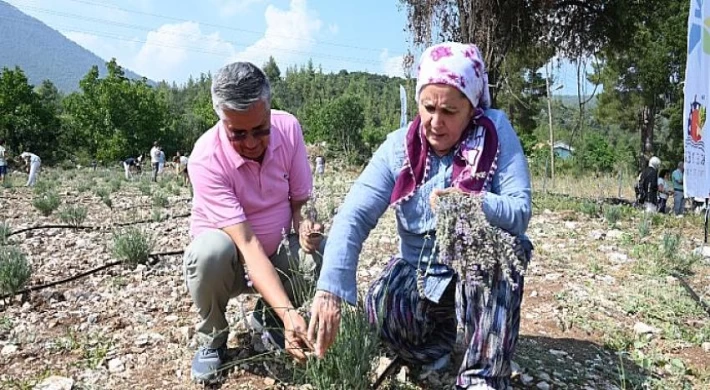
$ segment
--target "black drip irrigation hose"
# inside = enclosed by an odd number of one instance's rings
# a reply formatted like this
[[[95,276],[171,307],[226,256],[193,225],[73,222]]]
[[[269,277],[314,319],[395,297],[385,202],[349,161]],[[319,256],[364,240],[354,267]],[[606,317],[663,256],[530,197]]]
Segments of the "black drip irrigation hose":
[[[51,224],[49,225],[41,225],[28,227],[17,230],[10,233],[6,236],[9,237],[19,234],[34,230],[47,229],[65,229],[88,230],[98,230],[103,227],[97,226],[90,226],[63,224]]]
[[[371,390],[377,390],[384,382],[388,378],[395,374],[395,371],[400,368],[401,368],[404,362],[398,355],[394,360],[392,360],[382,373],[378,377],[373,385],[372,384]]]
[[[691,297],[698,305],[702,309],[706,312],[710,318],[710,306],[703,301],[688,283],[682,275],[677,273],[671,273],[680,283],[686,291]]]
[[[17,292],[0,296],[0,300],[4,300],[13,296],[41,290],[59,285],[68,283],[93,274],[97,273],[101,271],[124,263],[125,262],[119,260],[108,263],[81,273],[62,279],[44,284],[32,286],[18,291]],[[173,251],[159,252],[149,254],[148,257],[157,261],[158,258],[163,256],[180,255],[184,253],[184,250],[177,250]]]
[[[49,229],[64,229],[87,230],[95,230],[108,229],[112,227],[122,227],[146,223],[157,222],[152,220],[144,220],[127,222],[117,223],[110,226],[89,226],[79,225],[79,226],[67,224],[61,224],[41,225],[28,227],[17,230],[10,233],[6,236],[8,237],[34,230]],[[171,219],[190,217],[191,213],[170,216]]]

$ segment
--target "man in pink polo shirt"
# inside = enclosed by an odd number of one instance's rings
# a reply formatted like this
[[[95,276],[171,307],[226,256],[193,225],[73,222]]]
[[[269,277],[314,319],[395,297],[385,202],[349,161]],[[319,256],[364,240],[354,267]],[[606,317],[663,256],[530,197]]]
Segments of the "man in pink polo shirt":
[[[214,75],[211,89],[213,105],[221,120],[196,142],[188,163],[188,170],[194,193],[190,231],[192,241],[184,254],[184,270],[187,286],[202,319],[197,329],[201,346],[193,360],[191,372],[193,380],[210,383],[220,378],[218,373],[226,358],[226,344],[229,328],[225,315],[228,300],[253,288],[262,296],[257,305],[260,312],[272,314],[275,318],[270,324],[267,318],[259,326],[274,326],[283,330],[270,331],[278,344],[284,344],[287,351],[300,360],[305,359],[304,350],[313,348],[306,336],[307,324],[294,308],[298,305],[292,288],[293,274],[288,262],[295,260],[300,249],[311,256],[310,260],[318,272],[320,267],[319,248],[323,243],[318,232],[323,230],[321,226],[303,218],[300,212],[312,189],[312,177],[299,121],[289,113],[270,109],[270,86],[265,74],[251,63],[237,62],[225,66]],[[255,312],[257,320],[267,317]]]

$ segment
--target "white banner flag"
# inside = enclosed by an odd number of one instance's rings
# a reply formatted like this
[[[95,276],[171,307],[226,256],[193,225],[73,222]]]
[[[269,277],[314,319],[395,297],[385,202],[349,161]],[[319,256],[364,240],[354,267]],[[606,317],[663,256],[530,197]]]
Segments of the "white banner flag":
[[[684,188],[686,197],[693,197],[706,198],[710,196],[710,162],[708,158],[709,146],[707,136],[703,133],[706,128],[706,107],[710,92],[710,0],[691,0],[688,22],[688,44],[684,91],[684,114],[683,119],[684,141]]]
[[[405,86],[400,85],[400,99],[401,109],[400,128],[405,127],[407,124],[407,104],[406,91],[404,87]]]

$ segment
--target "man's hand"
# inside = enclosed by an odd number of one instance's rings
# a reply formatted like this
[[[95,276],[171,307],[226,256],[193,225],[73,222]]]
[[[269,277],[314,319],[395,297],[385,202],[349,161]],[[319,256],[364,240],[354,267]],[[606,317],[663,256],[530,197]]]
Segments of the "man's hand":
[[[319,290],[315,295],[311,310],[311,317],[308,329],[308,337],[312,343],[315,339],[315,352],[317,357],[323,358],[329,347],[335,342],[340,325],[341,315],[341,299],[330,292]]]
[[[308,219],[304,219],[300,225],[299,230],[299,241],[301,249],[310,254],[316,252],[320,245],[323,238],[323,232],[324,228],[323,225],[314,222]]]
[[[286,351],[294,357],[297,361],[302,362],[306,361],[307,352],[313,350],[313,346],[307,335],[307,324],[301,315],[294,309],[289,309],[284,315],[283,321],[284,325],[285,347]]]

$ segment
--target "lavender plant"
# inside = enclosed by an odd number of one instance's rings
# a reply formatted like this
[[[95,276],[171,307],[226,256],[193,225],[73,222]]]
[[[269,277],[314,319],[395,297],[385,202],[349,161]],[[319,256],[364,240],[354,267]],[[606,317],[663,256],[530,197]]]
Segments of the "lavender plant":
[[[513,278],[514,273],[525,274],[525,255],[518,238],[497,227],[490,225],[483,212],[483,197],[459,192],[451,192],[440,196],[436,208],[437,217],[436,240],[439,261],[452,267],[462,279],[475,283],[481,283],[487,291],[500,277],[509,282],[514,289],[518,287]],[[422,295],[423,276],[420,275],[418,286]]]

